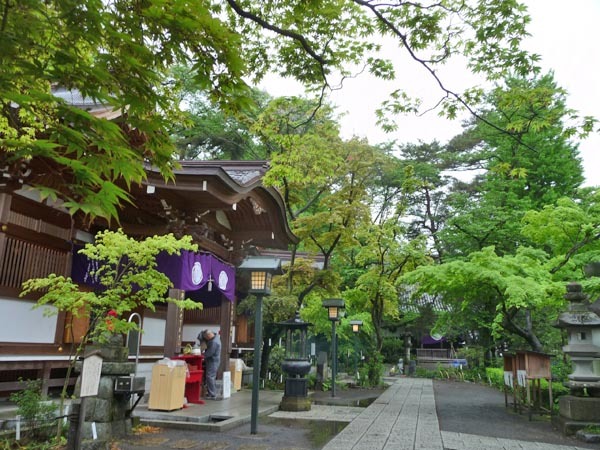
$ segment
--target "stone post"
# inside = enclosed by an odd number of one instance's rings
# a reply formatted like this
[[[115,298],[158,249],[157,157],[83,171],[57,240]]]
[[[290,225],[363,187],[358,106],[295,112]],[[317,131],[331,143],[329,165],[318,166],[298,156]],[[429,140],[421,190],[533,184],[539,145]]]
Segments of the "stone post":
[[[118,377],[129,376],[135,373],[135,362],[128,362],[128,350],[123,345],[121,336],[116,336],[114,340],[108,344],[87,346],[88,350],[99,349],[103,360],[97,397],[86,397],[85,417],[83,423],[81,441],[81,450],[107,449],[110,442],[115,437],[126,435],[131,432],[132,424],[129,395],[115,394],[115,382]],[[80,378],[76,382],[75,394],[79,396],[80,384]],[[81,372],[83,363],[79,362],[75,364],[75,369]],[[94,440],[94,428],[96,437]]]

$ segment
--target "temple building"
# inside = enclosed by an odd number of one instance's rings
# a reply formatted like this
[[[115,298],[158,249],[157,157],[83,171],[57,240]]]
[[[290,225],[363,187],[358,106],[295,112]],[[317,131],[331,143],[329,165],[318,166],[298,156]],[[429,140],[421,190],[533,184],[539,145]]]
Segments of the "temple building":
[[[174,311],[175,305],[166,302],[154,311],[139,311],[142,323],[140,359],[149,363],[179,353],[186,343],[193,343],[199,331],[208,328],[219,332],[223,343],[221,373],[228,365],[229,355],[253,348],[253,337],[245,316],[237,316],[235,310],[239,296],[236,268],[247,255],[259,252],[261,248],[285,250],[298,239],[290,231],[286,218],[283,199],[275,189],[263,186],[261,182],[269,163],[261,161],[180,161],[180,167],[174,170],[174,180],[166,181],[158,171],[148,165],[146,182],[129,187],[132,202],[119,209],[119,224],[97,219],[90,224],[68,214],[59,202],[43,201],[29,182],[39,182],[40,165],[35,159],[17,170],[3,170],[0,186],[0,345],[0,397],[20,388],[19,378],[38,378],[43,380],[43,391],[63,385],[71,347],[85,333],[88,322],[86,318],[74,320],[73,333],[67,333],[67,324],[72,320],[64,314],[45,316],[42,309],[33,309],[36,297],[20,298],[21,284],[27,279],[44,277],[52,273],[71,277],[85,289],[93,288],[89,263],[76,252],[100,230],[121,228],[130,237],[142,237],[172,233],[178,237],[189,234],[200,249],[197,253],[185,252],[179,257],[171,257],[159,262],[159,269],[169,276],[174,285],[169,295],[183,295],[203,303],[203,310]],[[48,182],[61,182],[50,173]]]

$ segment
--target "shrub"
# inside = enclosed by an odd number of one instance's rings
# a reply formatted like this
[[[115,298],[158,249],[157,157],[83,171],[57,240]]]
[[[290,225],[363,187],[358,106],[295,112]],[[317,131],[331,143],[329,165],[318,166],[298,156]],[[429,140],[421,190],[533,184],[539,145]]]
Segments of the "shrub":
[[[504,372],[503,368],[493,367],[489,367],[485,369],[485,371],[487,380],[490,385],[500,390],[504,390]]]
[[[359,368],[359,376],[358,385],[366,387],[374,387],[382,385],[382,379],[384,368],[382,355],[378,353],[374,353],[367,358],[365,364]]]
[[[26,380],[24,389],[18,392],[11,394],[9,398],[18,406],[18,413],[23,419],[28,434],[35,439],[44,439],[48,437],[50,433],[50,427],[56,418],[57,405],[51,402],[45,401],[41,393],[41,380]]]
[[[572,366],[571,361],[565,361],[562,359],[557,358],[552,361],[551,366],[552,379],[559,381],[568,381],[568,375],[572,373]]]
[[[404,349],[404,341],[396,337],[385,337],[382,343],[381,353],[383,357],[383,362],[387,364],[397,364],[402,357]]]
[[[485,356],[485,351],[482,347],[476,346],[471,346],[469,347],[464,347],[457,350],[457,356],[460,358],[467,359],[469,368],[476,368],[484,366]]]
[[[279,390],[278,389],[283,389],[285,376],[282,369],[282,363],[285,357],[285,348],[276,344],[271,350],[269,355],[268,370],[269,377],[266,379],[265,386],[269,389]]]
[[[415,370],[415,377],[422,378],[429,378],[433,379],[436,378],[436,373],[438,373],[434,370],[427,369],[420,366],[417,366]]]

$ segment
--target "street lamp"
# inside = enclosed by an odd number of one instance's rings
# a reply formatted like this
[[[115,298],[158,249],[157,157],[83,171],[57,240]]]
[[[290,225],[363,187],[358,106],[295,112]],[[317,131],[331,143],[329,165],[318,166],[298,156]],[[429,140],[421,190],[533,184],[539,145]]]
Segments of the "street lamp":
[[[263,296],[271,294],[271,282],[273,274],[282,274],[280,258],[252,256],[244,260],[238,269],[241,271],[250,273],[250,286],[247,293],[255,294],[256,300],[254,344],[253,373],[252,400],[251,405],[251,434],[257,434],[258,406],[259,393],[260,371],[262,332],[262,302]]]
[[[344,308],[345,306],[343,299],[327,299],[322,302],[323,307],[327,308],[328,312],[328,317],[332,324],[332,397],[335,397],[335,383],[337,372],[337,345],[336,326],[336,322],[340,320],[340,310]]]
[[[358,333],[360,329],[360,328],[363,324],[364,323],[360,320],[353,320],[349,322],[352,328],[353,333]]]
[[[363,324],[364,323],[360,320],[352,320],[351,319],[350,324],[352,328],[352,331],[355,336],[354,362],[355,376],[356,378],[358,374],[357,365],[358,365],[357,360],[357,352],[356,337],[358,334]]]

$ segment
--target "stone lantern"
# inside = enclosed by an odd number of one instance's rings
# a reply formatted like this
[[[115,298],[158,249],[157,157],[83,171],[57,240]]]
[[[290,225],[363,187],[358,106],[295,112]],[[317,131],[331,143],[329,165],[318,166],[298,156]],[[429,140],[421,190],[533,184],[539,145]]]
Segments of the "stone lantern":
[[[594,370],[594,361],[600,354],[600,318],[588,309],[587,295],[582,292],[582,286],[578,283],[569,283],[565,297],[570,303],[568,311],[559,314],[557,327],[566,329],[568,334],[568,343],[562,350],[570,357],[573,367],[573,373],[568,376],[569,380],[566,385],[574,395],[582,395],[585,388],[589,396],[600,396],[600,373]]]
[[[564,384],[570,389],[570,395],[561,396],[559,400],[559,415],[557,419],[564,434],[573,434],[578,430],[588,425],[600,423],[600,369],[598,365],[600,354],[600,317],[589,309],[588,297],[582,291],[582,286],[578,283],[568,283],[565,299],[570,301],[568,311],[560,314],[556,326],[567,330],[568,336],[568,344],[563,347],[563,352],[570,357],[573,367],[573,372],[568,376],[569,381]]]
[[[308,353],[307,338],[307,328],[313,324],[302,321],[297,311],[295,317],[291,319],[277,324],[284,328],[286,336],[285,341],[285,357],[282,363],[282,369],[287,375],[285,382],[285,391],[280,405],[280,409],[286,411],[307,411],[311,409],[311,403],[308,397],[308,381],[306,377],[310,370],[311,366]]]

